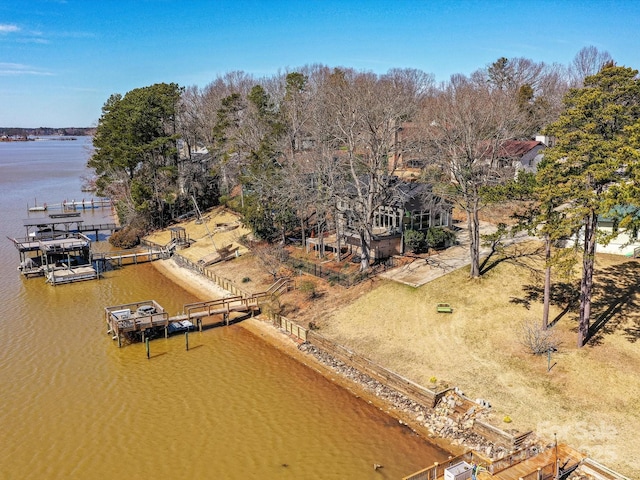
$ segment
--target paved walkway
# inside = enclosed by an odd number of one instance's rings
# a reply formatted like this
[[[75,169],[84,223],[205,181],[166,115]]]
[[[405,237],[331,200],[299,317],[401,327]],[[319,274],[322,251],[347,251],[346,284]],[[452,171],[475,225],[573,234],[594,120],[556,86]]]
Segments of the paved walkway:
[[[408,264],[387,271],[381,274],[381,277],[409,285],[413,287],[418,287],[457,269],[470,264],[469,237],[466,222],[460,222],[455,225],[459,229],[456,236],[457,244],[425,259],[420,258]],[[480,235],[488,234],[496,230],[496,226],[486,222],[480,222]],[[529,238],[523,234],[506,243],[517,242]],[[489,254],[491,249],[481,246],[481,257]]]

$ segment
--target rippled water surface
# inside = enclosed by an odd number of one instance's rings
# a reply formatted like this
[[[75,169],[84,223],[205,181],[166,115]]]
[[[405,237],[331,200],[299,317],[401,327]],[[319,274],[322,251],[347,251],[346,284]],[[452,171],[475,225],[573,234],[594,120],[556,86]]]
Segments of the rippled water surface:
[[[142,343],[119,348],[106,333],[103,312],[105,306],[156,298],[172,314],[179,312],[183,304],[199,300],[158,274],[151,264],[132,266],[110,272],[101,280],[51,287],[42,278],[24,279],[16,269],[20,256],[8,237],[23,237],[28,205],[90,197],[80,190],[90,143],[82,138],[75,141],[0,142],[0,479],[181,479],[397,479],[447,456],[421,440],[397,422],[269,346],[237,325],[190,334],[188,352],[182,336],[151,341],[151,359],[147,359]],[[85,212],[85,224],[104,220],[105,211]],[[383,464],[384,468],[374,472],[373,463]]]

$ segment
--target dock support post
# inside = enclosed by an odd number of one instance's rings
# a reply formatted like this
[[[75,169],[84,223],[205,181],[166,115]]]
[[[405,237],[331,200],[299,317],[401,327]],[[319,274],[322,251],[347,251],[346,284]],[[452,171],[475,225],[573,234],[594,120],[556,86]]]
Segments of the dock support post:
[[[118,334],[117,338],[118,344],[118,348],[121,348],[122,344],[121,346],[121,337],[119,333]]]
[[[202,319],[198,318],[197,320],[197,324],[198,326],[199,332],[202,332]]]
[[[146,353],[147,359],[151,358],[150,357],[150,349],[149,338],[147,338],[145,339]]]
[[[165,336],[165,338],[168,338],[168,326],[165,326],[164,330]]]
[[[229,324],[229,315],[228,313],[224,313],[223,316],[223,318],[227,327]]]
[[[189,337],[189,333],[187,330],[185,333],[185,339],[186,351],[189,351],[189,340],[188,335]]]

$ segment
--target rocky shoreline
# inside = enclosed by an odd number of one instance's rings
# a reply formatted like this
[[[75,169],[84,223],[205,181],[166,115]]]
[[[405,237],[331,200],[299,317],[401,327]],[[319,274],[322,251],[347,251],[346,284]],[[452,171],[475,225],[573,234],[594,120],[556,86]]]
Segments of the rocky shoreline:
[[[389,413],[417,434],[455,455],[471,449],[493,459],[502,458],[509,453],[507,449],[488,440],[472,430],[475,419],[484,419],[488,411],[479,407],[456,416],[453,409],[462,402],[458,393],[452,390],[434,408],[421,404],[353,367],[344,363],[327,352],[308,342],[296,343],[284,332],[268,321],[255,319],[254,325],[261,327],[261,332],[272,331],[270,344],[288,343],[291,348],[290,353],[297,351],[307,357],[311,357],[314,364],[320,365],[344,379],[344,386],[356,385],[363,395],[369,398],[381,409],[392,409]],[[194,293],[201,297],[221,297],[228,293],[211,280],[194,271],[169,260],[155,263],[155,267],[173,281],[189,285]],[[527,448],[545,449],[537,438],[531,436],[527,443]]]
[[[494,459],[502,459],[511,452],[504,447],[496,445],[472,430],[474,421],[485,416],[487,410],[480,408],[471,408],[459,417],[454,411],[456,405],[460,405],[462,399],[456,391],[452,390],[433,408],[421,404],[337,359],[326,352],[309,343],[305,342],[298,346],[299,350],[314,357],[314,359],[349,381],[354,383],[392,408],[405,419],[400,421],[419,434],[427,433],[430,440],[437,438],[444,439],[453,446],[461,447],[465,450],[473,450],[487,457]],[[527,440],[525,447],[540,452],[546,448],[536,436],[532,435]]]

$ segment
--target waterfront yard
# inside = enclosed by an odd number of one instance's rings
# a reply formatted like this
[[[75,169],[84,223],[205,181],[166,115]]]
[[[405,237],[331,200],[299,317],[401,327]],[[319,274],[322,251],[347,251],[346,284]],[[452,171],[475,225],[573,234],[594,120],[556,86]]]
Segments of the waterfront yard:
[[[639,444],[637,433],[640,429],[640,315],[638,293],[640,262],[619,256],[601,255],[597,257],[596,286],[591,322],[599,328],[587,346],[576,349],[577,303],[572,299],[578,284],[569,285],[554,278],[551,319],[557,319],[552,329],[560,347],[550,355],[533,355],[522,345],[520,328],[523,321],[540,322],[542,313],[542,260],[535,255],[499,262],[478,280],[469,280],[467,267],[453,271],[418,288],[375,277],[349,289],[332,285],[310,276],[296,277],[296,283],[307,287],[283,295],[279,306],[289,318],[306,327],[313,322],[321,334],[423,385],[429,385],[432,380],[458,387],[471,399],[483,398],[492,404],[490,421],[504,430],[534,431],[549,444],[558,439],[632,478],[640,478],[640,470],[635,459]],[[234,281],[247,291],[262,291],[273,279],[250,252],[244,251],[240,258],[209,267],[219,275]],[[454,313],[436,313],[436,305],[442,302],[450,303]],[[533,252],[537,245],[520,246],[518,250]],[[505,416],[513,421],[505,424]],[[201,245],[207,242],[202,234]]]
[[[322,334],[423,385],[428,385],[433,377],[459,388],[472,398],[484,398],[492,404],[491,422],[504,429],[533,430],[551,444],[556,433],[559,442],[566,443],[632,478],[640,478],[636,457],[639,446],[640,416],[640,312],[638,308],[638,284],[640,265],[637,261],[615,256],[600,256],[597,263],[596,294],[591,322],[602,326],[586,347],[576,349],[577,302],[552,328],[560,344],[549,360],[547,355],[532,356],[521,343],[520,325],[527,320],[540,321],[542,312],[541,295],[542,279],[527,268],[508,262],[500,263],[479,280],[469,280],[467,267],[460,269],[418,288],[388,281],[379,281],[352,302],[328,315],[318,314],[318,307],[307,313],[319,327]],[[441,302],[451,303],[453,314],[436,314],[436,305]],[[567,303],[552,306],[552,319],[561,314]],[[555,286],[554,297],[563,300],[565,290]],[[503,423],[507,415],[513,422]]]

